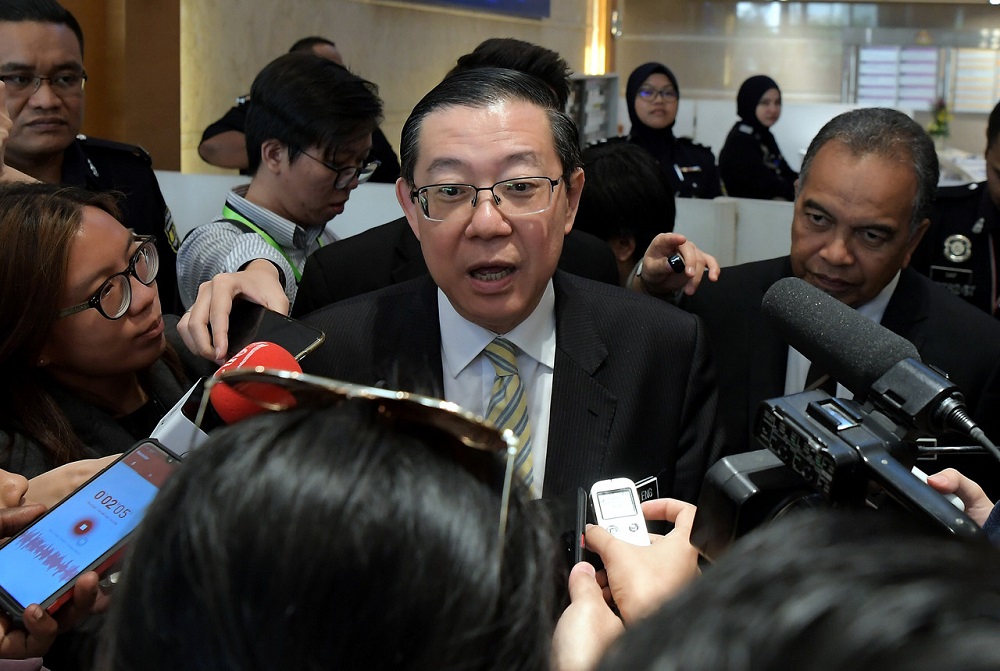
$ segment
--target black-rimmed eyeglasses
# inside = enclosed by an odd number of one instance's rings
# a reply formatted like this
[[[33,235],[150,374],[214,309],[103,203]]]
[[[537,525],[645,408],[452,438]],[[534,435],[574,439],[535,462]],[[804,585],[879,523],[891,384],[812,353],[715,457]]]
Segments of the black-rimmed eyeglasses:
[[[76,95],[82,92],[88,77],[85,72],[69,72],[49,77],[33,74],[0,74],[0,80],[4,83],[8,95],[17,97],[25,94],[32,95],[39,90],[42,81],[46,81],[54,92],[61,97]]]
[[[471,218],[480,192],[489,191],[492,197],[493,205],[502,212],[511,215],[527,215],[543,212],[551,205],[554,189],[562,180],[541,176],[530,176],[503,180],[488,187],[479,187],[469,184],[435,184],[417,188],[410,193],[410,198],[418,201],[426,219],[433,221],[464,221]]]
[[[660,89],[645,86],[639,88],[637,93],[641,98],[652,101],[661,96],[666,101],[676,101],[679,97],[677,92],[673,89],[668,88]]]
[[[302,150],[301,153],[316,162],[333,172],[335,176],[334,187],[337,189],[345,189],[357,178],[359,184],[366,183],[380,165],[380,160],[375,160],[371,161],[362,166],[349,166],[339,168],[324,161]]]
[[[126,269],[107,278],[98,290],[86,302],[60,310],[56,318],[63,318],[91,308],[97,309],[100,314],[109,320],[117,320],[127,312],[131,304],[132,294],[130,277],[133,277],[146,286],[152,285],[158,272],[159,260],[154,236],[134,236],[134,241],[140,245],[132,256]]]

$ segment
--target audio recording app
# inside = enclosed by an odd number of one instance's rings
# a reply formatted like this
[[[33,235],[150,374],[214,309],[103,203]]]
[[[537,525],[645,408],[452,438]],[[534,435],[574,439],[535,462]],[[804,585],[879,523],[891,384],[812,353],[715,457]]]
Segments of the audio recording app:
[[[24,607],[32,603],[42,603],[99,559],[137,526],[147,507],[176,465],[170,457],[153,443],[143,443],[70,497],[59,504],[24,532],[0,549],[0,579],[8,593]]]

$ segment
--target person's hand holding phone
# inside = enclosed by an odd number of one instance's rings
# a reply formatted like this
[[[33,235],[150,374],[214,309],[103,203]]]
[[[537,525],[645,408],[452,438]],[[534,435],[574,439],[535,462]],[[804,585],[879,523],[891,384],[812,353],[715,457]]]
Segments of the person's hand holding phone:
[[[71,628],[90,612],[97,612],[107,606],[106,600],[99,603],[98,575],[92,571],[79,576],[72,600],[60,611],[58,619],[53,617],[36,604],[32,604],[25,610],[23,627],[15,627],[10,617],[0,611],[0,659],[23,659],[42,655],[48,650],[58,633]],[[28,481],[22,477],[0,470],[0,502],[5,507],[0,510],[0,536],[4,539],[21,531],[47,509],[44,505],[23,503],[23,497],[28,488]]]
[[[606,568],[596,576],[609,604],[614,603],[627,626],[650,613],[699,574],[697,550],[690,544],[690,534],[696,510],[694,505],[674,499],[664,498],[641,503],[645,520],[664,520],[674,524],[674,529],[665,536],[649,534],[651,545],[647,547],[638,546],[616,539],[604,529],[595,525],[587,525],[586,544],[588,549],[599,554]]]
[[[201,284],[195,302],[178,323],[178,330],[187,348],[197,355],[220,364],[225,362],[228,345],[229,317],[234,299],[239,295],[274,311],[287,314],[289,309],[289,302],[279,278],[277,267],[268,260],[258,259],[248,264],[243,270],[233,273],[222,273]]]

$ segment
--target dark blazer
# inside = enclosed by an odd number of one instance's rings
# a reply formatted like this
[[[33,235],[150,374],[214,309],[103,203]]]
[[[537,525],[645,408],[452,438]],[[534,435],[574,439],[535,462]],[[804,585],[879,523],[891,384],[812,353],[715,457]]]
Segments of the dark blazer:
[[[728,441],[726,454],[758,449],[751,437],[756,409],[761,400],[783,396],[788,345],[771,326],[759,308],[764,294],[775,281],[793,274],[788,256],[726,268],[717,283],[702,283],[694,296],[684,300],[682,306],[704,319],[719,374],[720,415]],[[882,325],[914,343],[924,361],[946,371],[963,392],[973,417],[995,442],[1000,436],[1000,324],[912,270],[904,269],[883,317]]]
[[[428,270],[422,255],[420,244],[407,223],[405,216],[326,246],[312,253],[306,263],[292,312],[293,317],[303,315],[335,302],[427,274]],[[569,273],[616,285],[619,279],[616,261],[607,243],[584,231],[572,231],[565,239],[558,267]]]
[[[554,277],[557,348],[554,369],[544,488],[545,498],[558,496],[576,487],[587,488],[601,478],[660,476],[660,494],[695,502],[705,472],[722,446],[716,427],[716,389],[703,328],[697,318],[654,299],[558,271]],[[440,329],[437,308],[437,289],[429,275],[326,307],[304,319],[327,333],[326,343],[302,361],[305,372],[368,384],[383,383],[389,387],[441,396],[443,388]]]

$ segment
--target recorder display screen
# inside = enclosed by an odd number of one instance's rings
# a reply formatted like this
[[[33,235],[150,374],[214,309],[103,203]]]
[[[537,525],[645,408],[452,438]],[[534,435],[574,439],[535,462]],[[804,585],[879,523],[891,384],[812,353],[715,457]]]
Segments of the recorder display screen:
[[[627,488],[608,491],[598,493],[598,504],[600,507],[601,516],[605,519],[614,519],[636,515],[638,513],[635,502],[631,489]]]

